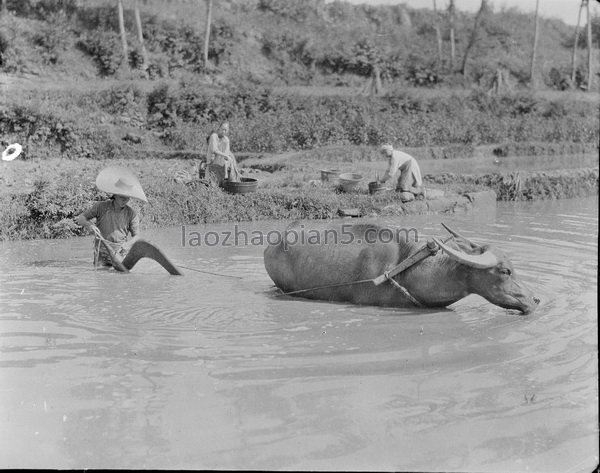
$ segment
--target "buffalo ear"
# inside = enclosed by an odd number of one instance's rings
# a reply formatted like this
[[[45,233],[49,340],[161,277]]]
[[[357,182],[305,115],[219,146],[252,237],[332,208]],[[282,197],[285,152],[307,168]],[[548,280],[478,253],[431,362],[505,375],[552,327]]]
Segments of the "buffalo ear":
[[[498,259],[492,252],[487,250],[480,254],[468,254],[460,250],[454,249],[443,243],[438,238],[434,237],[432,238],[449,257],[458,262],[467,266],[478,269],[486,269],[494,267],[499,263]]]

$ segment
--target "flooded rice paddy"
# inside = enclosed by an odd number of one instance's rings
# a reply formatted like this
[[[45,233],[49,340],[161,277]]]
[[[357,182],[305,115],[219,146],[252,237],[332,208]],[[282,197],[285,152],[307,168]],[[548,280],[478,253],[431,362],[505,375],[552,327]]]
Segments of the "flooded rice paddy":
[[[413,310],[358,306],[279,297],[264,269],[261,245],[183,246],[181,227],[146,233],[183,269],[184,277],[170,276],[152,261],[141,261],[129,275],[92,269],[91,237],[68,240],[8,242],[0,245],[0,466],[23,468],[135,468],[317,470],[492,471],[564,472],[589,471],[598,463],[598,391],[597,272],[598,202],[597,198],[499,205],[493,212],[406,217],[385,223],[417,228],[423,236],[444,235],[441,220],[474,241],[492,243],[507,252],[522,279],[542,301],[536,313],[525,316],[493,306],[479,296],[469,296],[446,310]],[[249,234],[284,228],[285,222],[258,222],[238,225]],[[201,233],[234,231],[233,224],[186,228]]]

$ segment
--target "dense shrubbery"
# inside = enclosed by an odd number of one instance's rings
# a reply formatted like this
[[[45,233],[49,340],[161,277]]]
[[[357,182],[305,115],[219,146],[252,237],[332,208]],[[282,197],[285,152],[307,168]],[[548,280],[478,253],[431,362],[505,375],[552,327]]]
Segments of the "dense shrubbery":
[[[161,83],[148,93],[133,84],[118,85],[79,97],[65,96],[64,111],[59,106],[47,107],[45,112],[36,111],[34,102],[0,110],[0,133],[17,136],[33,145],[54,145],[69,156],[88,155],[112,156],[119,153],[119,148],[125,149],[123,125],[135,129],[153,143],[160,139],[165,147],[181,150],[203,146],[202,142],[221,120],[229,120],[232,126],[231,141],[235,152],[279,152],[292,149],[305,149],[334,144],[375,145],[388,141],[404,147],[467,146],[502,143],[597,143],[600,125],[596,105],[592,102],[543,99],[532,94],[488,95],[479,91],[466,95],[446,94],[422,95],[400,92],[379,98],[360,96],[303,96],[275,93],[271,89],[242,87],[223,91],[183,82],[176,86]],[[101,110],[111,118],[113,128],[89,122],[75,122],[72,110],[78,103],[87,110]]]
[[[61,179],[59,183],[42,180],[35,182],[33,191],[28,194],[13,195],[8,198],[3,212],[0,212],[0,221],[2,229],[0,233],[0,239],[53,238],[62,238],[86,234],[84,229],[78,226],[74,220],[91,202],[99,199],[99,193],[95,188],[87,187],[68,179]]]
[[[84,52],[91,56],[95,63],[101,76],[109,76],[115,73],[121,65],[122,59],[119,37],[115,32],[95,31],[85,34],[75,45]]]
[[[228,118],[232,123],[232,141],[237,149],[250,152],[279,151],[287,149],[303,149],[330,144],[376,145],[384,141],[391,141],[403,146],[438,146],[452,143],[481,144],[511,141],[574,142],[595,142],[598,136],[598,116],[593,103],[572,103],[544,100],[529,94],[490,96],[481,92],[474,92],[469,97],[454,95],[426,98],[401,93],[379,98],[337,96],[305,97],[277,94],[267,89],[249,89],[239,88],[229,94],[207,93],[201,89],[187,87],[171,88],[163,83],[148,95],[148,110],[151,126],[167,127],[176,125],[182,121],[197,124],[200,129],[210,130],[211,122]]]
[[[44,20],[53,15],[58,14],[64,14],[71,15],[78,10],[77,4],[77,0],[6,0],[6,9],[20,16],[32,17],[39,20]]]
[[[146,94],[140,88],[133,84],[127,84],[123,85],[117,85],[104,90],[97,94],[95,98],[100,108],[111,114],[116,114],[129,112],[142,109],[146,107]]]
[[[0,135],[19,135],[38,144],[58,145],[62,153],[73,147],[78,138],[77,133],[77,127],[74,123],[67,121],[63,121],[56,117],[49,114],[42,113],[30,107],[21,106],[17,106],[13,108],[0,107]]]

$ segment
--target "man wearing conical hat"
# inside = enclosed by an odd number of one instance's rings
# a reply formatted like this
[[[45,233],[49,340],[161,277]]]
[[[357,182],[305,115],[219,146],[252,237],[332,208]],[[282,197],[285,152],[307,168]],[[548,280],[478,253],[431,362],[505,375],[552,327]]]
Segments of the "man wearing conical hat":
[[[91,207],[82,213],[77,219],[78,224],[87,228],[96,233],[94,263],[108,266],[112,266],[112,259],[105,246],[100,244],[100,237],[120,256],[124,256],[131,246],[139,237],[139,218],[137,213],[128,203],[131,197],[147,202],[145,194],[135,175],[125,168],[114,166],[103,169],[99,174],[96,180],[96,185],[99,190],[108,193],[111,197],[107,200],[94,203]]]
[[[401,198],[403,202],[414,200],[416,196],[423,194],[423,183],[420,168],[415,158],[408,154],[399,150],[395,150],[391,144],[383,144],[380,149],[380,153],[384,156],[388,158],[388,167],[381,181],[385,182],[399,174],[395,190],[401,192]]]

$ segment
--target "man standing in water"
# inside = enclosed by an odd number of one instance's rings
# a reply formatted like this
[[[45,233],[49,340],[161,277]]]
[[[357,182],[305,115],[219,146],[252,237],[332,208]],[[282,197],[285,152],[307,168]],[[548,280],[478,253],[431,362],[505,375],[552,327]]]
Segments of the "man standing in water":
[[[395,150],[391,144],[383,144],[380,149],[380,153],[384,156],[388,158],[388,168],[381,181],[385,182],[392,178],[399,172],[396,188],[396,191],[401,192],[401,198],[403,202],[412,201],[417,196],[424,194],[421,172],[418,164],[414,157],[399,150]]]
[[[105,246],[101,244],[101,239],[114,250],[115,254],[124,257],[131,247],[139,238],[139,218],[137,212],[128,203],[131,197],[147,202],[145,194],[135,175],[125,168],[115,166],[106,168],[100,172],[96,180],[96,185],[98,189],[111,195],[110,199],[94,203],[91,207],[77,217],[77,223],[93,231],[96,235],[94,242],[94,265],[113,266],[112,258]],[[131,235],[129,241],[127,235]],[[95,219],[95,224],[91,221]]]

